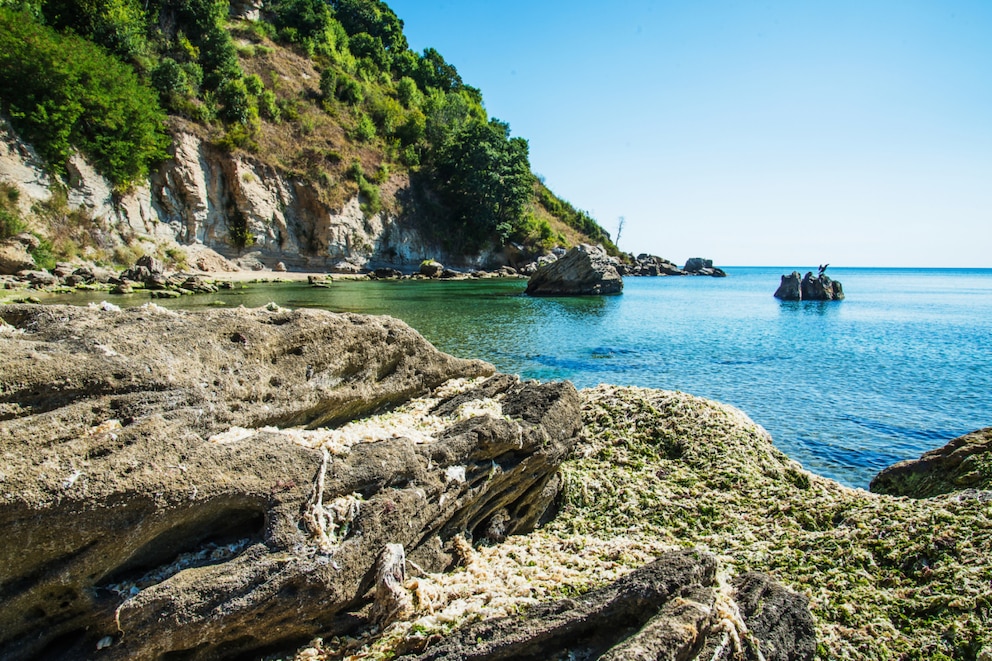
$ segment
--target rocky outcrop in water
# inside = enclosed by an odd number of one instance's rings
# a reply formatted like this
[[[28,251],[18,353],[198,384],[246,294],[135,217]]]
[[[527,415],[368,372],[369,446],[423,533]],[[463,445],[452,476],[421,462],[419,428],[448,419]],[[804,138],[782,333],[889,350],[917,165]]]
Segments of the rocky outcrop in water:
[[[576,440],[580,425],[578,396],[572,385],[524,383],[500,374],[473,386],[453,386],[450,379],[493,375],[491,365],[442,355],[403,323],[386,318],[269,308],[176,313],[151,305],[125,310],[11,305],[0,307],[0,521],[10,543],[0,546],[0,644],[7,659],[98,658],[243,658],[369,625],[359,613],[374,598],[384,552],[397,546],[420,568],[439,570],[453,563],[453,539],[496,541],[534,528],[555,498],[557,467]],[[389,429],[339,426],[410,401],[431,394],[407,426]]]
[[[686,273],[694,275],[702,275],[716,277],[726,277],[726,273],[721,269],[714,266],[712,260],[697,257],[688,259],[683,269]]]
[[[992,491],[992,427],[970,433],[952,440],[943,446],[925,453],[919,459],[902,461],[881,471],[870,483],[870,490],[876,493],[917,498],[926,498],[967,489]]]
[[[622,278],[603,247],[584,244],[572,249],[560,259],[543,265],[530,278],[526,291],[527,295],[538,296],[602,295],[620,293],[623,288]]]
[[[803,277],[796,271],[781,277],[780,285],[774,294],[775,298],[788,301],[809,300],[820,301],[841,300],[845,297],[841,283],[826,276],[822,269],[816,277],[810,271]]]

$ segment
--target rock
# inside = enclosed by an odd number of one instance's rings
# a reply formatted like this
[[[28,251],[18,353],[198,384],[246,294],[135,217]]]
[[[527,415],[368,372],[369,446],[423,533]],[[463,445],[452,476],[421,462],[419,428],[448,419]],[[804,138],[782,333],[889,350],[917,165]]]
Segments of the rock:
[[[311,287],[320,288],[328,288],[333,282],[331,276],[327,275],[322,276],[310,275],[308,277],[308,283]]]
[[[369,275],[372,279],[397,279],[402,278],[403,274],[402,272],[396,269],[388,267],[380,267],[371,272]]]
[[[230,261],[215,251],[205,246],[199,244],[187,245],[183,249],[186,254],[187,260],[191,267],[204,272],[220,272],[241,271],[240,267],[236,264]]]
[[[145,267],[151,275],[160,275],[165,273],[165,267],[162,261],[150,255],[144,255],[137,260],[135,264],[136,267]]]
[[[46,271],[40,270],[31,270],[18,273],[18,276],[29,282],[32,287],[47,287],[54,286],[59,284],[59,279],[54,275]]]
[[[691,273],[697,273],[705,269],[713,269],[713,264],[712,260],[696,257],[688,259],[683,269],[685,271]]]
[[[952,440],[942,447],[925,453],[919,459],[902,461],[881,471],[871,482],[869,488],[872,492],[897,496],[908,496],[914,498],[926,498],[967,489],[992,490],[992,426],[968,434]]]
[[[726,273],[721,269],[714,267],[712,260],[695,257],[688,259],[683,269],[686,273],[694,275],[703,275],[717,277],[726,277]]]
[[[812,272],[807,272],[801,284],[802,296],[802,300],[816,300],[820,301],[835,300],[842,300],[844,296],[841,283],[833,280],[824,274],[813,276]]]
[[[434,260],[426,260],[421,263],[419,270],[419,273],[430,278],[440,278],[445,269],[444,266],[440,263]]]
[[[805,599],[759,575],[749,575],[741,581],[736,592],[750,637],[744,637],[743,655],[736,655],[723,613],[717,608],[716,563],[713,556],[691,550],[671,551],[609,585],[576,598],[535,605],[522,617],[505,617],[471,624],[455,632],[451,637],[415,657],[416,661],[458,661],[474,659],[598,659],[602,661],[625,661],[641,659],[719,660],[744,659],[752,660],[805,661],[814,657],[816,642],[813,621]]]
[[[14,275],[22,271],[27,271],[34,270],[36,266],[33,258],[28,247],[21,242],[15,239],[10,239],[0,243],[0,275]]]
[[[759,641],[761,656],[755,655],[751,658],[762,658],[768,661],[795,661],[814,658],[817,644],[815,626],[807,598],[783,587],[764,574],[750,572],[734,579],[735,599],[749,632]]]
[[[286,272],[287,270],[286,264],[284,262],[280,261],[273,267],[273,271],[278,272]]]
[[[493,374],[491,365],[442,355],[404,323],[387,318],[278,308],[174,312],[151,304],[117,311],[73,307],[8,305],[0,307],[0,317],[16,330],[0,334],[0,474],[0,522],[7,536],[23,543],[0,545],[0,646],[6,659],[86,658],[127,659],[180,658],[259,658],[278,649],[293,649],[317,636],[343,635],[361,626],[377,581],[399,566],[377,564],[386,549],[434,572],[451,565],[454,539],[482,539],[499,523],[505,535],[527,532],[537,524],[555,497],[553,474],[576,442],[581,423],[578,394],[570,384],[521,383],[515,377],[497,376],[454,398],[461,402],[492,401],[497,413],[477,413],[461,420],[450,396],[437,395],[431,435],[414,440],[393,432],[333,432],[328,429],[405,402],[455,378]]]
[[[583,244],[570,250],[566,255],[554,262],[540,267],[531,277],[526,289],[527,295],[540,296],[594,295],[621,293],[623,286],[623,281],[603,247]]]
[[[809,272],[801,278],[798,271],[794,271],[789,275],[783,275],[779,286],[773,296],[782,300],[792,301],[801,300],[816,300],[821,301],[842,300],[844,295],[841,283],[833,280],[823,273],[826,267],[821,267],[820,273],[816,276]]]
[[[802,290],[801,285],[802,279],[798,271],[794,271],[789,275],[782,275],[779,287],[774,294],[775,298],[788,301],[797,301],[802,299]]]

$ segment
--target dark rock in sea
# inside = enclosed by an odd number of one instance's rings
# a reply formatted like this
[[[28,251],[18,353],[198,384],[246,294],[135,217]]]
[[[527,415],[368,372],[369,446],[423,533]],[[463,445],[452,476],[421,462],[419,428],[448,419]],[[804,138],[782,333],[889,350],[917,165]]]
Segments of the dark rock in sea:
[[[925,453],[919,459],[902,461],[881,471],[870,483],[870,492],[916,498],[926,498],[969,489],[992,490],[992,427],[976,431],[952,440],[942,447]]]
[[[671,551],[609,585],[576,598],[536,605],[528,610],[525,617],[506,617],[474,623],[456,632],[450,638],[415,657],[416,661],[460,661],[472,659],[592,659],[622,661],[633,659],[729,660],[805,661],[814,657],[816,642],[813,621],[806,600],[756,573],[739,578],[735,594],[743,620],[752,635],[736,650],[717,604],[716,563],[712,555],[690,550]]]
[[[790,274],[781,276],[780,285],[774,294],[775,298],[788,301],[809,300],[821,301],[842,300],[844,295],[841,283],[833,280],[821,272],[817,277],[810,271],[803,278],[796,270]]]
[[[633,263],[627,264],[619,262],[617,266],[617,270],[621,275],[644,276],[686,275],[686,272],[681,269],[675,264],[661,257],[642,253],[633,260]]]
[[[726,277],[726,273],[723,270],[713,266],[713,260],[696,257],[688,259],[683,269],[687,273],[693,275],[702,275],[716,277]]]
[[[390,431],[377,440],[367,430],[334,436],[331,428],[404,403],[454,379],[494,374],[490,364],[443,355],[402,322],[386,318],[278,308],[174,312],[150,304],[125,310],[25,305],[0,306],[0,520],[8,542],[0,546],[0,648],[5,659],[187,659],[260,658],[274,650],[290,650],[318,635],[341,635],[363,625],[373,583],[393,579],[402,554],[431,572],[452,564],[452,544],[527,532],[536,525],[557,495],[556,468],[576,443],[581,424],[578,394],[571,384],[525,382],[503,375],[484,381],[475,392],[442,395],[431,420],[442,420],[430,439],[412,440]],[[469,413],[444,401],[453,397],[469,404],[492,400],[502,414]],[[387,622],[389,584],[376,610]]]
[[[623,287],[623,282],[612,261],[602,246],[594,246],[583,244],[572,249],[558,260],[542,265],[531,277],[526,290],[527,295],[540,296],[600,295],[621,293]]]
[[[775,298],[788,301],[797,301],[802,299],[802,278],[798,271],[794,271],[790,274],[781,276],[780,284],[774,295]]]
[[[818,300],[822,301],[833,300],[842,300],[844,296],[841,283],[833,280],[821,272],[818,276],[814,276],[812,272],[807,272],[802,282],[802,300]]]

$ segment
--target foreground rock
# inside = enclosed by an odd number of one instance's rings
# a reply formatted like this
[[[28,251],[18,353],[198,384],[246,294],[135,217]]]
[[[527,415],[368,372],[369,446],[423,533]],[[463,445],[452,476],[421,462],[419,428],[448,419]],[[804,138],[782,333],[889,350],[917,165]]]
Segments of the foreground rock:
[[[772,583],[767,577],[751,573],[738,580],[734,594],[744,621],[741,630],[751,630],[752,636],[735,645],[726,621],[728,604],[718,605],[719,593],[715,586],[716,564],[714,557],[694,551],[672,551],[612,584],[577,598],[542,604],[530,609],[525,616],[485,621],[464,628],[447,641],[416,657],[417,661],[451,661],[518,658],[627,660],[638,659],[675,659],[795,661],[812,659],[816,650],[815,630],[806,599]]]
[[[876,493],[917,498],[927,498],[966,489],[992,490],[992,426],[954,439],[942,447],[925,453],[919,459],[900,462],[881,471],[871,482],[870,490]]]
[[[623,286],[623,280],[603,247],[583,244],[572,249],[558,260],[542,265],[530,278],[526,291],[527,295],[538,296],[600,295],[621,293]]]
[[[810,271],[802,278],[797,270],[788,275],[782,275],[779,287],[774,294],[775,298],[788,301],[807,300],[827,301],[832,300],[842,300],[844,295],[841,283],[833,280],[824,274],[822,267],[820,272],[816,277]]]
[[[464,392],[440,393],[408,429],[377,435],[375,427],[324,429],[398,405],[456,378],[492,375],[491,365],[442,355],[403,323],[388,318],[272,309],[174,313],[150,305],[121,311],[53,306],[0,306],[0,484],[0,522],[10,543],[0,546],[0,645],[9,659],[99,657],[104,659],[244,658],[291,647],[318,635],[338,635],[369,624],[360,612],[372,599],[379,560],[401,550],[418,566],[437,571],[453,563],[456,540],[495,540],[534,528],[557,493],[556,469],[576,440],[580,424],[577,393],[571,385],[522,383],[510,376],[495,376]]]

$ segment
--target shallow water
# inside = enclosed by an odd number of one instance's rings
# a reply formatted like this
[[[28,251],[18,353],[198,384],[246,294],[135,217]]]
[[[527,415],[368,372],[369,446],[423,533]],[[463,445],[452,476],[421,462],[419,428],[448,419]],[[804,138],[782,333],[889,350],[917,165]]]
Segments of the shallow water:
[[[523,295],[523,280],[366,282],[340,281],[323,290],[301,283],[264,285],[159,303],[167,306],[193,308],[216,304],[258,306],[273,301],[288,307],[310,307],[396,316],[406,321],[441,349],[460,356],[486,359],[501,370],[540,380],[571,379],[579,388],[606,382],[678,390],[734,404],[773,434],[776,445],[811,471],[863,489],[881,468],[941,445],[949,438],[992,424],[992,270],[831,269],[828,275],[842,282],[848,298],[840,302],[780,302],[772,297],[780,276],[791,268],[728,268],[728,279],[697,277],[627,278],[622,296],[537,300]],[[144,303],[145,295],[109,298],[120,305]],[[102,294],[60,298],[75,303],[108,298]]]

